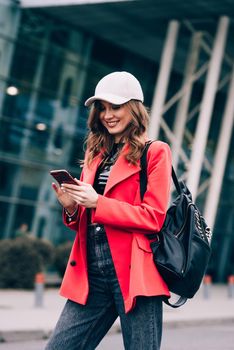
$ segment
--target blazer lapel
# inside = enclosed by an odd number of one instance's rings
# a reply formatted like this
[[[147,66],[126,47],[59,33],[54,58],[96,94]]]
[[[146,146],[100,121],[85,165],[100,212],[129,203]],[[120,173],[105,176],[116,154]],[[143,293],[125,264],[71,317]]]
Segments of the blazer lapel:
[[[120,182],[124,180],[129,177],[135,173],[139,172],[141,168],[140,169],[140,164],[134,165],[130,163],[126,160],[124,156],[127,153],[125,152],[126,148],[124,147],[116,162],[113,166],[110,172],[110,174],[105,188],[104,195],[106,195],[111,188]]]
[[[105,188],[104,195],[106,195],[110,190],[113,187],[120,182],[131,176],[135,173],[139,172],[141,168],[140,167],[140,162],[136,165],[134,165],[130,163],[125,159],[125,155],[128,148],[127,144],[122,150],[120,154],[112,168],[106,185]],[[102,157],[101,156],[97,156],[93,161],[90,167],[86,167],[83,169],[84,173],[83,181],[92,185],[93,185],[97,169],[102,159]]]
[[[83,171],[83,182],[88,183],[92,185],[94,184],[94,182],[96,171],[102,159],[101,156],[97,156],[92,162],[92,164],[88,167],[89,166],[84,166]],[[81,205],[80,220],[82,219],[84,214],[86,210],[86,208],[82,206]]]
[[[84,173],[83,182],[89,183],[89,184],[93,185],[94,183],[95,175],[98,167],[102,159],[101,156],[96,156],[92,162],[92,163],[89,167],[87,166],[84,167],[83,172]]]

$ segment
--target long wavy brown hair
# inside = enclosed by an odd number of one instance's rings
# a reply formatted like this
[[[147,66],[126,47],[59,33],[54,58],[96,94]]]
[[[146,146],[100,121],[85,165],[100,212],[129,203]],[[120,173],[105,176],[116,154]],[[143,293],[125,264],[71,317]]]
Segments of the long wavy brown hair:
[[[147,108],[139,101],[131,100],[125,104],[128,108],[133,118],[124,132],[120,141],[127,142],[129,146],[128,151],[125,155],[126,160],[131,163],[135,165],[140,158],[145,144],[145,138],[143,137],[146,133],[148,127],[149,121],[149,114]],[[114,143],[114,137],[108,133],[107,129],[103,125],[100,120],[100,101],[95,101],[91,108],[88,120],[88,125],[89,131],[86,140],[87,151],[87,155],[84,162],[89,166],[94,158],[101,152],[103,157],[104,158],[110,151]]]

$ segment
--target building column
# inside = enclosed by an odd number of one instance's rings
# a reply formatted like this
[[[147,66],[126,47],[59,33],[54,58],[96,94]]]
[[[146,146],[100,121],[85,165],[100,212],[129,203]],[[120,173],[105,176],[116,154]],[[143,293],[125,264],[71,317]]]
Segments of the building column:
[[[60,95],[60,99],[57,104],[57,108],[52,125],[53,132],[60,125],[65,133],[72,136],[76,133],[77,118],[79,118],[79,109],[80,101],[84,86],[93,43],[93,38],[88,38],[82,34],[75,32],[73,32],[70,39],[77,47],[77,52],[73,53],[67,52],[66,59],[69,59],[74,62],[74,66],[66,66],[62,74],[61,85],[61,90],[67,78],[79,76],[79,81],[74,81],[71,95],[76,97],[76,105],[71,107],[70,103],[65,109],[61,105],[61,92]],[[44,220],[44,227],[43,238],[45,238],[53,241],[57,239],[59,235],[59,232],[54,232],[57,217],[53,215],[54,209],[57,205],[57,199],[51,187],[52,177],[48,174],[45,173],[39,192],[38,199],[38,204],[35,211],[32,227],[33,234],[37,236],[41,221]],[[67,168],[69,156],[71,152],[73,138],[66,136],[66,142],[62,145],[61,153],[56,161],[61,168]],[[47,160],[54,163],[55,155],[55,149],[53,143],[53,133],[52,133],[48,142],[47,151]],[[47,201],[48,207],[44,207],[39,204]]]
[[[40,89],[43,71],[44,71],[44,67],[46,62],[46,56],[49,46],[51,31],[51,25],[47,25],[46,28],[45,33],[45,37],[43,38],[43,42],[40,53],[37,67],[33,83],[33,90],[31,94],[28,109],[28,111],[26,115],[26,120],[24,134],[21,144],[21,149],[20,154],[21,158],[24,158],[27,151],[27,146],[28,148],[29,144],[31,133],[30,127],[35,117],[35,111],[38,100],[38,97]]]
[[[151,114],[149,128],[149,137],[152,139],[157,139],[159,133],[160,127],[160,122],[162,111],[163,106],[165,101],[167,91],[174,55],[177,39],[179,27],[179,22],[174,20],[169,22],[165,43],[161,59],[159,72],[156,87],[154,93],[152,105],[151,110]]]
[[[204,212],[204,216],[207,222],[213,230],[215,223],[221,191],[224,174],[232,135],[234,116],[234,66],[233,64],[232,78],[230,84],[223,118],[218,143],[215,154],[213,170],[207,197],[206,200]],[[231,252],[233,248],[231,243],[233,238],[232,232],[233,222],[233,215],[234,211],[231,207],[227,217],[228,222],[227,229],[223,237],[222,252],[219,258],[219,262],[217,265],[217,275],[219,280],[223,279],[224,272],[226,268],[227,261],[229,261]]]
[[[229,22],[229,18],[224,16],[220,18],[216,35],[209,68],[207,77],[206,82],[200,113],[198,117],[198,121],[194,140],[192,148],[192,153],[191,160],[189,168],[188,179],[187,184],[193,196],[194,201],[195,200],[197,193],[204,155],[213,108],[222,61],[227,34]]]
[[[28,112],[26,116],[25,131],[24,129],[23,137],[21,142],[20,159],[24,159],[26,155],[27,149],[29,147],[30,133],[31,135],[30,125],[35,116],[34,117],[35,107],[37,102],[39,89],[45,62],[45,55],[49,42],[50,28],[48,28],[46,35],[44,39],[43,46],[40,59],[39,60],[33,84],[34,91],[32,93],[30,100]],[[20,188],[22,183],[23,175],[24,168],[19,166],[17,169],[14,179],[12,190],[10,195],[14,198],[18,198],[20,192]],[[9,206],[9,209],[6,221],[5,238],[10,237],[12,233],[13,223],[14,225],[14,219],[16,211],[16,204],[11,203]]]
[[[200,47],[202,33],[197,31],[192,37],[191,44],[186,65],[184,77],[182,85],[182,90],[186,89],[185,90],[184,94],[179,102],[177,107],[176,114],[173,131],[175,138],[172,144],[172,152],[173,166],[176,172],[179,160],[179,151],[182,145],[183,137],[186,124],[187,117],[189,106],[192,90],[193,83],[192,78],[197,66],[198,59],[199,55]]]
[[[0,0],[0,120],[2,116],[2,107],[5,94],[6,87],[12,60],[12,58],[15,46],[14,41],[17,34],[20,18],[20,13],[21,15],[20,8],[15,3],[15,1],[11,1],[7,0],[7,1]]]
[[[232,133],[234,117],[234,64],[233,66],[232,77],[229,88],[224,114],[222,120],[222,124],[214,159],[214,163],[207,197],[206,198],[204,213],[204,218],[205,216],[207,222],[212,229],[214,225],[218,206],[225,169]]]

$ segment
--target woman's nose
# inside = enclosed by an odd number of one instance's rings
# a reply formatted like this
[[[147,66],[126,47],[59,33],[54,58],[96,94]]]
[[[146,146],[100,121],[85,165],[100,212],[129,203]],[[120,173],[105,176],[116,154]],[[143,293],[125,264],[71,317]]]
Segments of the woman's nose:
[[[113,116],[112,110],[110,109],[106,109],[104,116],[105,119],[111,119]]]

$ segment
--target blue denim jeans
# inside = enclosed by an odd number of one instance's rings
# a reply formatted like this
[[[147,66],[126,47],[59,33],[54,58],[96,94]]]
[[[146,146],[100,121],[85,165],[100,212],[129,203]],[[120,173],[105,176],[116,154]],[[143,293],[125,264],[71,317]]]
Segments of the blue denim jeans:
[[[86,305],[81,305],[70,300],[67,301],[54,331],[46,347],[46,350],[91,350],[95,349],[108,331],[118,316],[120,317],[124,346],[126,350],[159,350],[160,348],[162,329],[162,299],[159,297],[145,297],[141,296],[137,298],[136,305],[133,310],[126,314],[124,308],[123,300],[113,263],[105,232],[103,227],[101,225],[92,227],[88,231],[88,243],[87,247],[88,259],[89,287],[90,286],[88,299]]]

